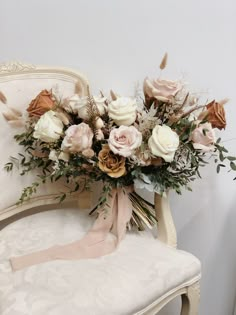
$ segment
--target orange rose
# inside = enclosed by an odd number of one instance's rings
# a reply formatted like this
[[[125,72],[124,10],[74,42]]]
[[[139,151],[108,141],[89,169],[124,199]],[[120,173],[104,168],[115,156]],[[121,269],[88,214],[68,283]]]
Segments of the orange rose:
[[[226,127],[226,122],[224,106],[222,103],[215,102],[214,100],[208,104],[207,107],[207,120],[211,123],[213,128],[217,128],[221,130],[222,129]]]
[[[36,98],[32,100],[28,108],[27,109],[28,112],[30,117],[34,117],[32,116],[38,117],[42,116],[44,113],[50,110],[54,107],[54,102],[51,91],[43,90],[38,94]]]
[[[126,171],[125,164],[125,158],[121,156],[117,155],[114,154],[110,149],[108,145],[104,145],[101,151],[99,152],[98,157],[99,161],[98,163],[98,167],[109,176],[115,178],[121,177],[121,176],[125,175]]]

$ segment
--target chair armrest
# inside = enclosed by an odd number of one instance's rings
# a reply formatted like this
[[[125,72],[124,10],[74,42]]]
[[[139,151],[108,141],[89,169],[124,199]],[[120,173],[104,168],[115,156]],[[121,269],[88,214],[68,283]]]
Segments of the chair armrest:
[[[167,191],[166,196],[160,196],[159,194],[155,193],[154,199],[155,205],[156,215],[158,222],[158,239],[170,246],[176,248],[177,246],[177,238],[176,231],[173,219],[171,212],[169,202],[168,193]]]

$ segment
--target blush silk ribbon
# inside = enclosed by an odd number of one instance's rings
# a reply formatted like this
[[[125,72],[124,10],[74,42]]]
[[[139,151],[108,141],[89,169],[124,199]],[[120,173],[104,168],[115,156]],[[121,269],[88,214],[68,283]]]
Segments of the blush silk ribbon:
[[[128,195],[132,190],[130,186],[125,188],[113,189],[109,198],[109,204],[110,208],[105,217],[103,211],[100,212],[93,226],[82,239],[65,245],[57,245],[47,249],[35,252],[22,256],[9,258],[13,270],[15,271],[34,265],[59,259],[62,260],[74,260],[94,258],[109,254],[114,251],[124,237],[126,232],[126,227],[132,215],[132,204]]]

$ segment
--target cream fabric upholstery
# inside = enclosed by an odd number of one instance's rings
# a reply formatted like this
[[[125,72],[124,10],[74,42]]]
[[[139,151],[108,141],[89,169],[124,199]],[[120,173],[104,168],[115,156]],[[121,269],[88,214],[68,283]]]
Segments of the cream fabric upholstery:
[[[24,218],[11,224],[0,232],[0,311],[1,315],[93,315],[123,315],[134,314],[169,291],[178,288],[199,277],[200,269],[200,262],[191,254],[168,247],[147,233],[128,233],[118,249],[113,254],[96,259],[76,261],[55,261],[31,267],[12,274],[8,258],[12,256],[25,254],[37,250],[43,249],[58,243],[66,243],[81,238],[92,223],[92,218],[88,216],[86,211],[79,211],[75,209],[57,210],[40,213]]]

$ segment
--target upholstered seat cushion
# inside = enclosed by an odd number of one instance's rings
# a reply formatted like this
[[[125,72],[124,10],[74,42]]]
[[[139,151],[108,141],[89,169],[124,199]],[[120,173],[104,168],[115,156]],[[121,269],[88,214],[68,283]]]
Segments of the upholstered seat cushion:
[[[167,292],[188,283],[199,277],[200,269],[200,263],[197,258],[188,253],[170,248],[163,244],[148,233],[127,233],[126,237],[114,253],[97,259],[74,261],[55,261],[35,266],[13,273],[9,263],[9,257],[24,254],[51,246],[58,243],[66,243],[82,237],[87,229],[91,226],[93,219],[87,216],[87,212],[74,209],[54,210],[32,215],[15,222],[3,229],[0,234],[0,315],[111,315],[134,314]]]

